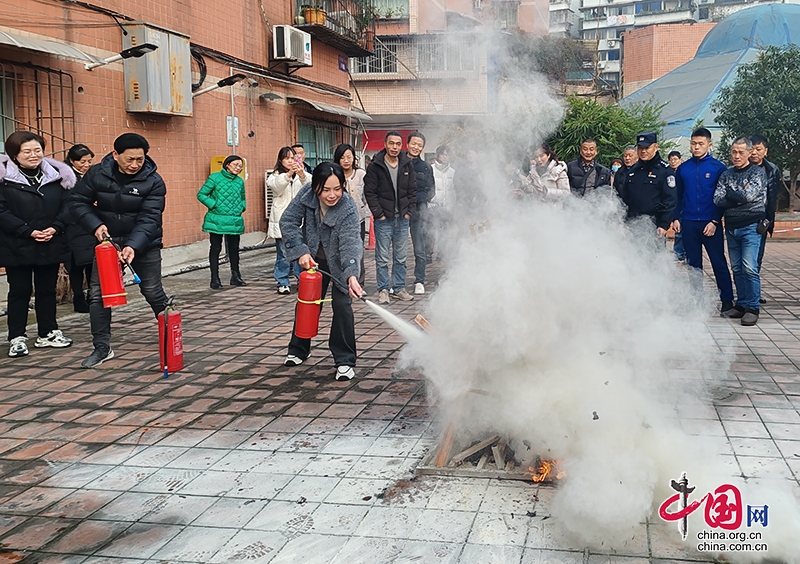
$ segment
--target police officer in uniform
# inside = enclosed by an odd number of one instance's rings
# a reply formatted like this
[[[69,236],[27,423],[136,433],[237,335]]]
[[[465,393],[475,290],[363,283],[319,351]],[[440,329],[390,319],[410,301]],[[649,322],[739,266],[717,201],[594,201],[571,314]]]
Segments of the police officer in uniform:
[[[667,162],[663,160],[658,151],[657,135],[653,132],[637,134],[637,151],[639,159],[627,172],[621,196],[628,209],[627,216],[629,220],[641,216],[649,216],[654,222],[659,237],[664,237],[670,225],[677,198],[675,174]]]

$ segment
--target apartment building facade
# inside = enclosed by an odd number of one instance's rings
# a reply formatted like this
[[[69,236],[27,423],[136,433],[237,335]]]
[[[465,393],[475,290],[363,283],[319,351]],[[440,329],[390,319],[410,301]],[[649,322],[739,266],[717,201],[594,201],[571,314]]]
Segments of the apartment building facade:
[[[623,81],[627,82],[628,78],[622,75],[622,59],[626,56],[622,52],[623,35],[635,28],[642,28],[646,26],[678,23],[717,22],[723,18],[738,11],[760,3],[770,3],[776,0],[582,0],[580,23],[580,39],[595,42],[597,54],[596,73],[602,80],[619,85]],[[669,56],[669,52],[663,52],[661,56]],[[788,0],[793,4],[799,0]]]
[[[380,17],[377,26],[374,55],[352,58],[350,62],[354,97],[373,120],[364,133],[364,147],[368,154],[383,147],[383,135],[386,130],[397,129],[404,133],[418,129],[428,137],[426,152],[433,151],[438,143],[446,139],[448,129],[490,115],[496,106],[497,89],[493,56],[499,38],[520,31],[542,35],[548,32],[549,8],[547,0],[502,1],[494,0],[452,0],[444,3],[431,0],[375,0],[378,13],[386,9],[392,17]]]
[[[305,145],[310,163],[330,158],[335,144],[360,138],[357,133],[370,117],[352,107],[347,68],[348,57],[366,53],[363,37],[367,27],[356,19],[364,12],[358,0],[325,0],[326,19],[305,22],[305,2],[236,0],[221,5],[210,0],[164,2],[108,0],[98,3],[61,0],[21,0],[16,5],[4,4],[5,25],[0,26],[0,136],[3,140],[15,129],[39,132],[47,141],[47,154],[61,160],[72,143],[85,143],[95,152],[97,161],[111,151],[113,140],[126,130],[143,134],[151,143],[151,154],[167,184],[164,239],[167,248],[186,245],[206,239],[200,228],[205,210],[195,199],[216,158],[235,153],[246,158],[247,211],[244,218],[247,233],[265,232],[268,201],[264,186],[265,171],[273,168],[279,148],[301,140]],[[100,65],[89,71],[85,66],[104,62],[127,48],[147,43],[155,44],[156,50],[135,58]],[[234,84],[216,87],[225,78]]]

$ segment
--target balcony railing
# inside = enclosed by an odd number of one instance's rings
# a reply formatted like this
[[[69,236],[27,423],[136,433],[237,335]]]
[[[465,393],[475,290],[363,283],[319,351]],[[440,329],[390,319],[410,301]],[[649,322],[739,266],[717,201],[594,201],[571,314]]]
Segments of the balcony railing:
[[[366,56],[374,52],[373,41],[375,33],[375,13],[370,0],[295,0],[296,13],[295,26],[308,32],[321,42],[339,49],[349,56]]]

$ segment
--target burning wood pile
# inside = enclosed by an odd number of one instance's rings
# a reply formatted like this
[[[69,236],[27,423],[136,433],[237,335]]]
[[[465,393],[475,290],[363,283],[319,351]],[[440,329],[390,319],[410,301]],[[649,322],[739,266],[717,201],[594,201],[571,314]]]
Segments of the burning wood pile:
[[[467,477],[512,479],[540,483],[554,484],[566,476],[558,460],[546,460],[539,457],[535,458],[533,465],[527,467],[518,460],[515,452],[500,435],[494,435],[487,439],[472,443],[464,447],[458,446],[454,434],[454,429],[448,428],[437,448],[416,468],[419,474],[441,475]]]
[[[564,478],[565,474],[558,460],[546,460],[537,456],[529,467],[517,459],[515,451],[509,446],[509,442],[497,434],[483,440],[460,443],[458,435],[459,427],[464,420],[463,411],[468,397],[490,397],[495,394],[479,389],[471,388],[455,402],[455,407],[437,448],[428,455],[417,468],[417,473],[422,474],[491,478],[515,479],[537,483],[554,483]],[[417,315],[413,320],[423,331],[429,331],[432,325],[421,315]],[[532,445],[527,441],[522,441],[522,446],[530,450]]]

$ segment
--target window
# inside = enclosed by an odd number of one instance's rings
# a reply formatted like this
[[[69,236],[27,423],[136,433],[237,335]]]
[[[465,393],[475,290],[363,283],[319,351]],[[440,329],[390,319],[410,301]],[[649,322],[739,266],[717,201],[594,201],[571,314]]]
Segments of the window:
[[[326,124],[303,119],[298,119],[298,142],[303,145],[306,152],[306,157],[305,162],[309,164],[312,168],[322,162],[331,161],[333,157],[333,153],[336,147],[344,137],[343,132],[345,126],[338,126],[331,124]]]
[[[662,2],[658,1],[653,2],[647,2],[635,5],[635,14],[645,13],[649,13],[662,11]]]
[[[14,122],[14,114],[13,95],[12,82],[4,76],[0,74],[0,152],[5,153],[4,144],[5,140],[11,133],[15,131]]]
[[[0,137],[0,150],[4,150],[3,144],[6,137],[15,130],[30,130],[42,136],[46,143],[46,155],[60,160],[64,158],[69,147],[75,143],[74,105],[72,97],[73,87],[72,77],[68,73],[34,65],[23,63],[0,61]]]
[[[608,53],[608,59],[609,61],[620,60],[620,51],[621,50],[618,49],[614,50],[610,50],[606,53]]]
[[[419,36],[416,42],[417,68],[418,72],[454,72],[473,71],[475,67],[475,59],[474,50],[463,48],[464,43],[463,36],[459,38],[442,35],[438,36]]]
[[[516,1],[504,1],[496,3],[497,9],[497,16],[496,18],[499,23],[501,28],[514,28],[518,27],[518,19],[519,3]]]
[[[352,70],[353,74],[376,73],[398,73],[398,67],[397,57],[398,47],[398,40],[381,40],[375,42],[375,54],[367,57],[352,58],[350,67]]]

